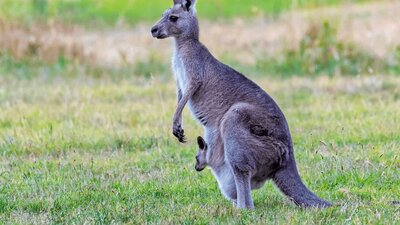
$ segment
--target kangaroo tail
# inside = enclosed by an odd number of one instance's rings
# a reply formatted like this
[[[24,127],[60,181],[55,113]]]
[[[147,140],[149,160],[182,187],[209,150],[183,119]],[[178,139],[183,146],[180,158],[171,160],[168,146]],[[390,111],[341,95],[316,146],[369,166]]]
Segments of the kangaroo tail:
[[[296,163],[293,154],[288,164],[284,167],[276,172],[272,179],[276,184],[281,191],[292,201],[297,205],[306,208],[308,207],[325,208],[333,205],[332,204],[318,197],[305,186],[302,181],[300,177],[296,167]]]

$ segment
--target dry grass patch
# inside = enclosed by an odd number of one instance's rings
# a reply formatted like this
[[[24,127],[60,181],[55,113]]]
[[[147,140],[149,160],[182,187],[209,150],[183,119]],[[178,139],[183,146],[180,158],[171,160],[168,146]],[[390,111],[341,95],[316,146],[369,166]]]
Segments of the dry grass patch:
[[[247,19],[236,19],[229,21],[210,22],[201,18],[201,39],[217,56],[231,59],[246,64],[253,65],[260,59],[279,55],[284,50],[298,48],[301,41],[309,30],[322,21],[327,21],[337,27],[339,40],[349,42],[377,57],[391,60],[396,47],[400,45],[400,24],[395,19],[400,9],[400,1],[385,1],[361,4],[346,4],[342,6],[328,7],[311,10],[298,10],[284,13],[276,19],[259,18]],[[0,35],[0,52],[9,54],[17,59],[33,56],[47,62],[57,61],[59,57],[64,57],[69,60],[74,60],[101,65],[117,65],[134,64],[141,61],[146,61],[153,57],[162,61],[168,61],[171,54],[171,40],[163,41],[152,39],[149,30],[151,24],[140,24],[133,27],[116,28],[104,30],[88,30],[82,27],[61,25],[56,23],[41,24],[33,23],[30,27],[2,21],[0,25],[0,30],[4,35]]]

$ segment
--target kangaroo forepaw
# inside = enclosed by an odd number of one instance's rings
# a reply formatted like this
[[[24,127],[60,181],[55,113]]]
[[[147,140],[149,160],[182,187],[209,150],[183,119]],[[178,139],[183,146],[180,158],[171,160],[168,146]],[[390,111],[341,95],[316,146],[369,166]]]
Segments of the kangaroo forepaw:
[[[174,126],[173,129],[173,135],[177,138],[179,142],[184,143],[186,142],[186,139],[184,135],[184,131],[181,126]]]

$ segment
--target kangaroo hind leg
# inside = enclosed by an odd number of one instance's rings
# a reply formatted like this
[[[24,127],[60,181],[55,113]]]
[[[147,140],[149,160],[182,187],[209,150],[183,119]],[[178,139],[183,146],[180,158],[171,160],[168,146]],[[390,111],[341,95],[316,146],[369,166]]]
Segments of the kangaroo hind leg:
[[[237,208],[254,208],[253,201],[251,195],[251,176],[256,170],[256,162],[253,157],[251,147],[249,144],[249,134],[248,129],[242,121],[243,114],[237,113],[248,105],[241,105],[234,106],[225,114],[221,125],[223,144],[224,142],[224,153],[226,162],[228,163],[232,171],[236,185],[237,201]]]
[[[232,168],[234,175],[237,191],[237,207],[240,208],[244,208],[253,209],[254,205],[251,194],[251,184],[250,186],[251,173],[247,171],[241,171],[236,168]]]
[[[233,175],[234,181],[236,185],[236,196],[237,194],[236,204],[238,208],[247,208],[251,209],[255,207],[254,206],[251,194],[251,177],[255,167],[254,162],[251,158],[247,157],[252,155],[246,155],[246,146],[241,145],[233,139],[231,139],[226,141],[225,149],[225,160],[229,165]]]

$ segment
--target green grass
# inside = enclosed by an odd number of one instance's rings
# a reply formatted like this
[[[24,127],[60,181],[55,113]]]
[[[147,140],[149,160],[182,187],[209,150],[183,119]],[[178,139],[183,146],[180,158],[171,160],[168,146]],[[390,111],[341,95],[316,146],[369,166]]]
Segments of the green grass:
[[[29,77],[11,76],[0,76],[0,224],[58,223],[68,224],[97,223],[101,224],[118,223],[141,224],[145,223],[200,224],[263,224],[267,223],[294,224],[398,224],[400,220],[400,205],[392,203],[400,200],[400,159],[398,155],[400,147],[400,78],[395,76],[361,77],[333,77],[276,79],[266,77],[255,80],[274,97],[286,115],[292,132],[299,169],[304,182],[320,196],[333,202],[336,206],[325,210],[303,210],[293,205],[270,183],[253,193],[256,210],[252,211],[238,211],[220,194],[210,169],[198,174],[193,168],[196,149],[195,139],[203,130],[192,118],[188,112],[184,112],[184,126],[189,142],[180,145],[171,134],[171,124],[173,111],[176,104],[174,81],[165,78],[169,73],[147,79],[122,75],[109,77],[80,74],[70,75],[60,73],[74,73],[74,70],[63,69]]]
[[[119,1],[111,0],[80,0],[76,1],[60,0],[2,0],[0,3],[0,18],[9,19],[21,19],[27,22],[38,19],[45,19],[50,20],[54,19],[64,21],[62,22],[87,23],[91,24],[99,22],[103,23],[114,24],[119,21],[131,23],[136,23],[143,20],[149,20],[153,21],[158,18],[164,10],[172,5],[172,1],[168,0],[152,0],[154,1],[140,0]],[[199,14],[202,18],[214,19],[219,18],[245,17],[263,14],[266,15],[275,15],[280,12],[294,8],[305,8],[328,5],[335,5],[350,2],[364,2],[368,0],[301,0],[295,1],[291,0],[269,1],[251,0],[247,1],[235,0],[202,0],[197,7]]]
[[[100,67],[59,55],[50,63],[29,54],[18,60],[8,56],[6,51],[0,51],[0,224],[108,224],[112,223],[214,224],[400,224],[400,159],[398,155],[400,147],[400,76],[392,76],[400,73],[400,47],[390,53],[390,64],[383,59],[378,59],[346,42],[338,40],[335,28],[326,23],[318,23],[317,32],[305,35],[298,49],[284,51],[281,58],[260,58],[255,66],[247,66],[240,62],[229,63],[246,74],[252,74],[257,83],[271,94],[285,113],[291,129],[299,169],[304,182],[321,197],[335,203],[334,207],[324,210],[303,210],[293,205],[270,183],[253,193],[256,210],[252,211],[239,211],[224,199],[210,170],[199,173],[194,171],[195,139],[203,130],[186,110],[184,114],[184,126],[189,142],[180,145],[171,134],[172,117],[176,104],[174,83],[171,78],[169,61],[155,55],[133,64],[116,67]],[[87,24],[100,22],[113,25],[120,20],[131,23],[141,20],[155,20],[171,1],[113,1],[109,0],[51,1],[47,4],[43,0],[21,1],[2,0],[0,4],[0,18],[11,20],[16,19],[28,21],[45,19]],[[273,14],[292,8],[291,1],[245,1],[217,1],[203,0],[198,5],[198,12],[208,18],[241,16],[245,17],[260,13]],[[317,5],[339,4],[340,0],[315,1],[298,1],[298,7],[313,7]],[[368,67],[372,67],[375,76],[359,76],[368,73]],[[333,48],[339,56],[339,61],[330,53]],[[305,75],[310,77],[297,77],[293,75]],[[230,62],[228,57],[222,61]]]

